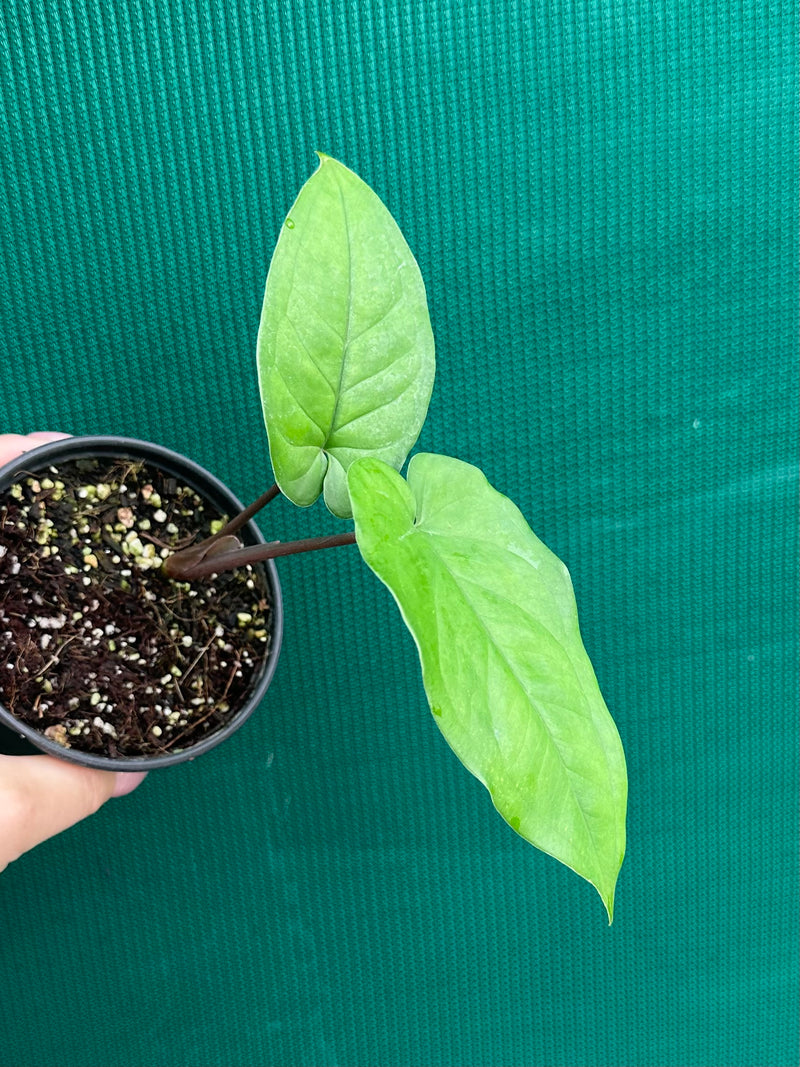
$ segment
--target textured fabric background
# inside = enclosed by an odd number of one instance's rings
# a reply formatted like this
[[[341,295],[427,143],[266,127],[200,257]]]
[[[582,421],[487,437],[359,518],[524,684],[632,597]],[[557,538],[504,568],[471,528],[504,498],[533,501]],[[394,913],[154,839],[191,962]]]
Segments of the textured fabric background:
[[[630,778],[629,844],[611,929],[592,888],[514,836],[441,739],[424,701],[413,646],[388,596],[351,550],[281,563],[288,627],[276,681],[261,710],[234,739],[192,765],[152,774],[140,791],[15,863],[0,879],[0,1060],[5,1067],[456,1067],[782,1067],[797,1064],[796,295],[797,263],[796,8],[785,0],[123,0],[3,0],[0,24],[0,431],[123,432],[184,450],[250,499],[271,480],[255,382],[254,346],[266,269],[281,222],[321,148],[355,169],[380,193],[400,223],[425,275],[438,348],[438,382],[421,446],[479,463],[572,569],[588,649],[627,750]],[[278,502],[263,523],[275,537],[306,536],[332,526],[320,507],[300,513]]]

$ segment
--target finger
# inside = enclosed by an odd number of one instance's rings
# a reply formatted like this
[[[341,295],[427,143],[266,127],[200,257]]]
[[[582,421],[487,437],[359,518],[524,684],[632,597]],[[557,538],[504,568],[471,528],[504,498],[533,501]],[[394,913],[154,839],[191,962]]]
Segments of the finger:
[[[57,432],[37,432],[26,435],[16,434],[0,434],[0,467],[9,462],[24,452],[50,441],[62,439],[70,435]]]
[[[143,781],[147,774],[145,770],[144,772],[133,772],[117,773],[115,785],[112,796],[116,798],[128,795],[131,792]]]
[[[0,759],[0,870],[29,849],[97,811],[116,791],[119,778],[142,779],[139,775],[123,775],[82,767],[48,756],[15,757],[2,755]],[[130,790],[137,782],[126,783]]]

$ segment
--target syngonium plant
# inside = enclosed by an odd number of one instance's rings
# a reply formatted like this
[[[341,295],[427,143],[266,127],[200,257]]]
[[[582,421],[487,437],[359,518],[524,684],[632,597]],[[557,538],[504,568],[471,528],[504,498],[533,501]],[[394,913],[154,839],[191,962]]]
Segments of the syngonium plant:
[[[627,780],[623,749],[580,636],[575,600],[567,568],[535,535],[514,503],[492,487],[478,467],[447,456],[418,452],[400,473],[425,421],[434,378],[434,342],[421,273],[400,229],[380,199],[356,174],[329,156],[320,155],[320,166],[302,188],[281,229],[268,274],[257,344],[257,367],[275,486],[210,540],[171,556],[166,568],[175,578],[192,579],[267,557],[355,542],[365,562],[391,591],[418,648],[425,691],[437,725],[462,763],[486,786],[499,813],[526,840],[567,865],[596,887],[612,920],[615,885],[624,854]],[[322,497],[333,515],[354,521],[354,531],[294,542],[244,548],[235,531],[269,499],[281,494],[303,508]]]

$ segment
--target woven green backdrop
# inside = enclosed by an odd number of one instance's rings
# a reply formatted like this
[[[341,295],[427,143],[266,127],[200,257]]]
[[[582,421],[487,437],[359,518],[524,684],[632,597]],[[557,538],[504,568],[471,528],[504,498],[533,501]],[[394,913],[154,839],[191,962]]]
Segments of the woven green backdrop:
[[[421,446],[479,463],[572,569],[586,642],[627,751],[630,777],[629,843],[611,929],[591,887],[513,835],[443,742],[424,702],[413,645],[387,595],[350,549],[281,563],[288,625],[277,678],[261,709],[231,741],[191,765],[152,774],[138,792],[18,861],[0,879],[0,1060],[5,1067],[786,1067],[797,1064],[796,594],[796,5],[776,0],[3,0],[0,24],[0,431],[112,432],[148,438],[189,453],[250,499],[271,480],[255,382],[255,339],[267,265],[283,217],[321,148],[354,168],[382,195],[403,229],[425,276],[438,348],[438,380]],[[273,537],[304,536],[331,528],[319,506],[302,513],[278,503],[268,517]]]

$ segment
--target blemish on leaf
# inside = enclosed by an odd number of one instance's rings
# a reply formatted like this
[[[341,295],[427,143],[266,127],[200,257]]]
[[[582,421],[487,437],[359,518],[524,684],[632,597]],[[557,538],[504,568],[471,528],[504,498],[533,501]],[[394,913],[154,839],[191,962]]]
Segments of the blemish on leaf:
[[[289,217],[289,218],[286,219],[285,224],[286,228],[291,229],[295,228],[295,223],[293,219]]]
[[[442,713],[442,709],[436,706],[431,706],[431,707],[432,712],[435,716],[440,717]]]

